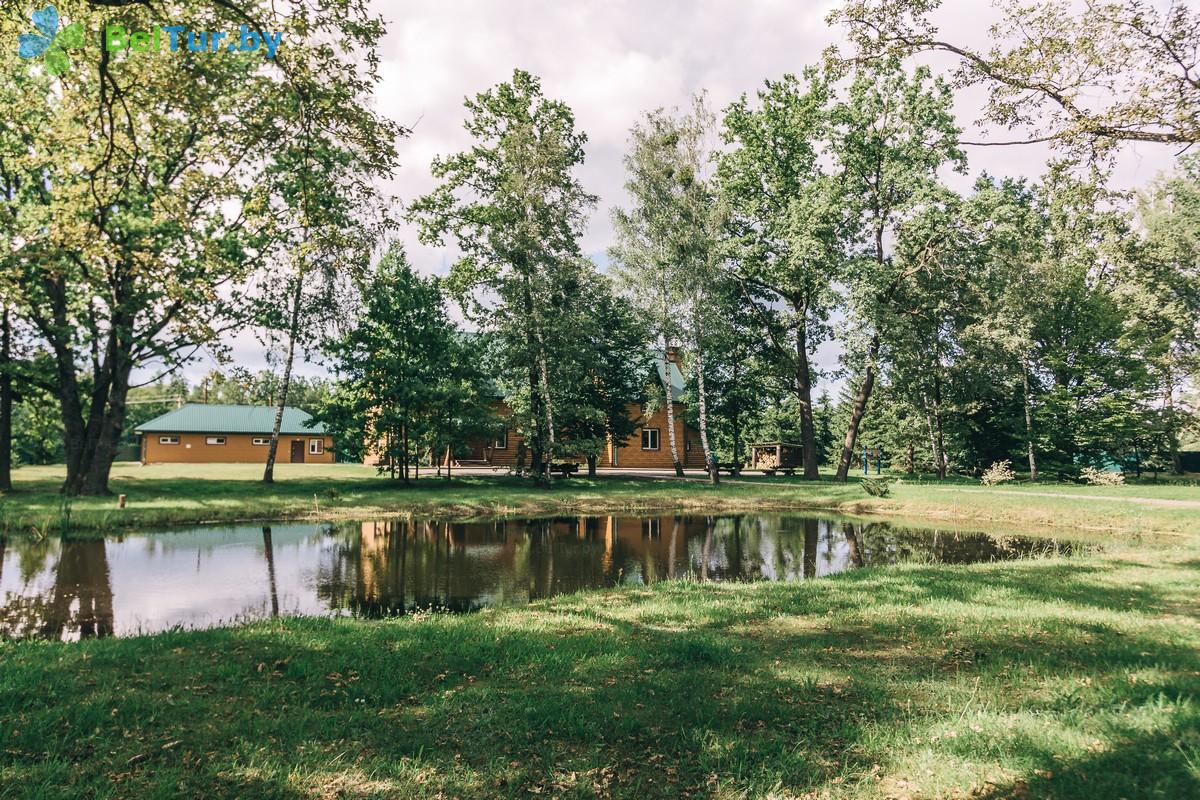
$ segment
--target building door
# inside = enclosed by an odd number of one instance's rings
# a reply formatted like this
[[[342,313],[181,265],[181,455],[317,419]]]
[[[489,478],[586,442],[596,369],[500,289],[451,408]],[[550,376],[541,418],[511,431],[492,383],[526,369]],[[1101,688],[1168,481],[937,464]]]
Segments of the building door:
[[[305,448],[303,440],[292,440],[290,444],[290,459],[291,463],[305,463]]]

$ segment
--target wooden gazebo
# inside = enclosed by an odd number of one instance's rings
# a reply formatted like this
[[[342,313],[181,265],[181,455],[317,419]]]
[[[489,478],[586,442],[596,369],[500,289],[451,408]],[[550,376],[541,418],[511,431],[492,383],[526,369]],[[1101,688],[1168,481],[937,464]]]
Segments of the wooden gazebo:
[[[750,444],[750,459],[749,468],[754,469],[782,469],[799,467],[802,463],[802,446],[796,443],[781,441],[772,441]]]

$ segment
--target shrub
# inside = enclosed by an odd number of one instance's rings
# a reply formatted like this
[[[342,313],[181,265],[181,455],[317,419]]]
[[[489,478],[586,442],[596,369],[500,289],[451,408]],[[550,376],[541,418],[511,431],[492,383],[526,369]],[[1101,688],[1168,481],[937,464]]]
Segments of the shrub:
[[[1010,459],[993,463],[982,475],[981,480],[981,485],[990,486],[1012,481],[1016,478]]]
[[[1093,467],[1088,466],[1081,469],[1081,479],[1089,485],[1096,486],[1115,486],[1124,484],[1124,474],[1121,472],[1111,472],[1099,470]]]
[[[863,477],[860,481],[860,485],[869,495],[879,497],[888,497],[890,492],[890,487],[893,482],[892,478],[882,478],[872,479]]]

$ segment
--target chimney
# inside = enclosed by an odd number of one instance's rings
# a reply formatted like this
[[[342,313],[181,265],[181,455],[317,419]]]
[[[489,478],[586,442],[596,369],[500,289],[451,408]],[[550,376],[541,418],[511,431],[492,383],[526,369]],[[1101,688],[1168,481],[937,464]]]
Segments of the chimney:
[[[679,365],[679,356],[678,347],[671,346],[666,348],[666,353],[668,362],[674,364]]]

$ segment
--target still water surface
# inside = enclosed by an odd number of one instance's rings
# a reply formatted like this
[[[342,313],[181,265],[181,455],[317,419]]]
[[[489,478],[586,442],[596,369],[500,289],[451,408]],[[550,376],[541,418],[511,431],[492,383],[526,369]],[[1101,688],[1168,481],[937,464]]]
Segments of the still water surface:
[[[0,637],[74,639],[229,624],[283,615],[349,615],[379,617],[425,608],[467,611],[487,606],[513,604],[588,588],[647,583],[665,579],[799,581],[859,567],[911,560],[957,564],[1072,551],[1080,546],[1042,538],[1007,537],[790,515],[703,517],[667,516],[645,517],[589,517],[459,523],[408,521],[193,528],[180,532],[122,534],[104,538],[0,538]]]

